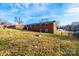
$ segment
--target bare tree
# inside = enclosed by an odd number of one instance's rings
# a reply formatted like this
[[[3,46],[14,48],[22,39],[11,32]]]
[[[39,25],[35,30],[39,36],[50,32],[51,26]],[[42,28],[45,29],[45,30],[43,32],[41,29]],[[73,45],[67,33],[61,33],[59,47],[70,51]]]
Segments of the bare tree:
[[[17,22],[16,27],[16,29],[23,29],[24,28],[23,21],[21,17],[15,17],[15,22]]]
[[[15,17],[15,22],[19,23],[17,24],[22,24],[23,22],[22,18],[20,17]]]

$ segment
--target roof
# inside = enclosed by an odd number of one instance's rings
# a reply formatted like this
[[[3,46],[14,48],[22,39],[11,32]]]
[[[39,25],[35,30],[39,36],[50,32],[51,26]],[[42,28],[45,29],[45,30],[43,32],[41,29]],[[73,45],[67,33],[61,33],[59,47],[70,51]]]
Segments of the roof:
[[[29,25],[33,25],[38,24],[49,23],[53,23],[57,21],[49,21],[47,22],[42,22],[38,23],[26,24]]]

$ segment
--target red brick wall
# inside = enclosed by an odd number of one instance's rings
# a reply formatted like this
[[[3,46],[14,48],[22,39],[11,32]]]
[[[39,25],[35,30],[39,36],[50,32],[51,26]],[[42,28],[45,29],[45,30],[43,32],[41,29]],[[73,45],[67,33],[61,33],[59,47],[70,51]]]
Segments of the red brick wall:
[[[47,23],[47,26],[45,26],[46,23],[39,25],[41,24],[35,24],[31,25],[31,29],[29,24],[28,27],[29,25],[28,30],[39,31],[40,31],[40,29],[43,31],[45,31],[45,29],[48,29],[49,34],[50,33],[54,33],[56,29],[56,26],[54,22],[52,23]],[[26,25],[26,27],[27,27],[27,26]]]

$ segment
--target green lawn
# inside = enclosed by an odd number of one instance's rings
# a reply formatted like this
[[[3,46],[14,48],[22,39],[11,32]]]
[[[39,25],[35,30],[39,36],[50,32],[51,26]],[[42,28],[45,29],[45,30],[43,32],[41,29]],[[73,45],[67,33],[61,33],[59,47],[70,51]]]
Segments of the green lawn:
[[[79,55],[79,42],[78,38],[77,38],[73,36],[62,35],[64,36],[62,38],[61,35],[58,33],[54,34],[48,33],[41,33],[42,36],[40,37],[36,36],[40,34],[39,32],[24,31],[17,30],[13,29],[0,29],[0,55],[3,56],[1,55],[6,56],[21,56],[19,55],[23,56],[27,55],[28,56],[39,56],[43,55],[43,56],[47,55],[50,56],[54,55],[52,56],[56,55],[54,56],[61,55],[59,56],[64,55],[69,55],[67,56],[74,55]]]

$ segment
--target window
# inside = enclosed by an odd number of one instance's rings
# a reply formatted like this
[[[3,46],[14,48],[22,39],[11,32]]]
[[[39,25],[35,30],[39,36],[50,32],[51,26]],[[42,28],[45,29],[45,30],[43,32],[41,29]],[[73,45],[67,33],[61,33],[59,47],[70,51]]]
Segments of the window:
[[[40,29],[40,32],[42,32],[42,29]]]
[[[43,27],[45,24],[42,24]]]
[[[45,32],[48,32],[48,29],[45,29]]]
[[[28,26],[27,29],[28,31]]]
[[[26,25],[26,27],[29,27],[29,25]]]
[[[35,24],[32,25],[35,26]]]
[[[47,22],[45,25],[46,26],[48,26]]]
[[[31,24],[30,27],[31,29]]]
[[[36,26],[34,23],[33,27],[35,28]]]

